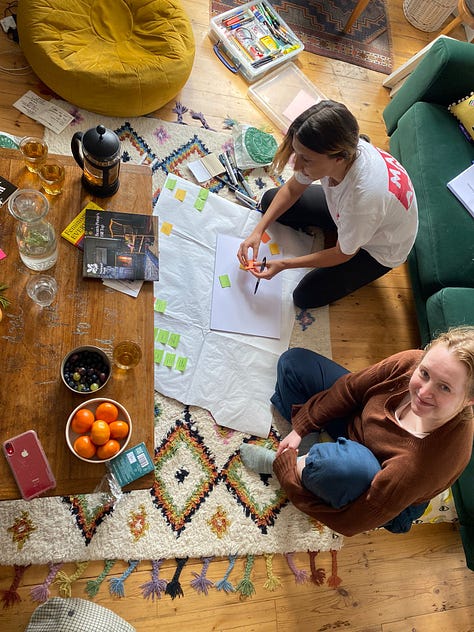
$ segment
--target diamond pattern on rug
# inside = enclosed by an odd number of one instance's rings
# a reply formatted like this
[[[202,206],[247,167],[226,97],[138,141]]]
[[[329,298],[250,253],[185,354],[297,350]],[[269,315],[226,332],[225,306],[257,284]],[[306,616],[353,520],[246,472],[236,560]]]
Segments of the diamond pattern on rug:
[[[106,516],[112,515],[114,508],[114,502],[106,497],[101,495],[93,494],[86,495],[82,494],[77,496],[68,496],[62,498],[63,503],[68,506],[71,513],[75,520],[76,524],[84,539],[86,547],[90,544],[99,526]]]

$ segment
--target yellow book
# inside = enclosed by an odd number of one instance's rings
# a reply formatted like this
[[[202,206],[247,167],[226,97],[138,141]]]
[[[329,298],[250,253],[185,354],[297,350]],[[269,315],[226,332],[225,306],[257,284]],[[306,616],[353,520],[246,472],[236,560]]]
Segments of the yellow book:
[[[80,249],[83,250],[83,243],[85,228],[85,215],[86,209],[99,210],[103,210],[102,208],[93,202],[88,202],[87,204],[62,232],[61,236]]]

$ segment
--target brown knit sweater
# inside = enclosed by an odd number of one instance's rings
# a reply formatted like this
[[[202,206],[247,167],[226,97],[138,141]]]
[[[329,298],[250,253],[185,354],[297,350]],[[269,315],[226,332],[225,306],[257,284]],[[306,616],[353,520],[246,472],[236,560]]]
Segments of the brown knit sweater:
[[[349,418],[348,431],[349,438],[368,447],[381,463],[381,470],[376,474],[368,491],[351,503],[339,509],[332,508],[302,486],[296,473],[296,451],[287,450],[274,460],[274,471],[291,502],[299,509],[339,533],[349,536],[381,526],[410,505],[424,503],[451,486],[465,468],[471,456],[474,427],[471,408],[469,415],[460,414],[421,440],[402,428],[395,422],[394,411],[408,393],[409,379],[422,357],[422,351],[412,350],[396,354],[364,370],[344,375],[329,389],[314,396],[303,405],[293,409],[292,427],[302,436],[323,426],[334,418]]]

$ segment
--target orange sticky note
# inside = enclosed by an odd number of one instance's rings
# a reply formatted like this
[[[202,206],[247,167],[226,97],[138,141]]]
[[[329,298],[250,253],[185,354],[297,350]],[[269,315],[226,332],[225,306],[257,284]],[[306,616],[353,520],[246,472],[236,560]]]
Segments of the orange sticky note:
[[[268,234],[267,232],[264,232],[261,238],[262,243],[267,243],[271,238]]]
[[[280,254],[280,252],[278,244],[275,242],[270,244],[269,249],[271,254],[274,255]]]

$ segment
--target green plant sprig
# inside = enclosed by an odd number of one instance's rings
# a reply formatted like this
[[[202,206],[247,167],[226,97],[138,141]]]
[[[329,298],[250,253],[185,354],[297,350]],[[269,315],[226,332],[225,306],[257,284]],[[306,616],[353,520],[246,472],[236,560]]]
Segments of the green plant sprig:
[[[9,299],[2,294],[9,287],[5,284],[0,282],[0,306],[4,308],[7,308],[10,304],[10,303]]]

